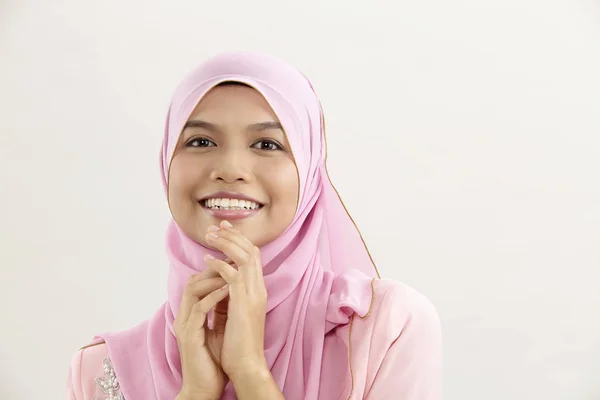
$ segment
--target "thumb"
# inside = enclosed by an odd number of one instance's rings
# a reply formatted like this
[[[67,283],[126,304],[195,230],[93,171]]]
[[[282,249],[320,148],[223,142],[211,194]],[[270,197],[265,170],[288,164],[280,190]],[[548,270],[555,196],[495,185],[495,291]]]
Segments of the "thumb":
[[[222,260],[228,264],[233,266],[237,268],[237,267],[233,261],[229,258],[225,258],[227,259]]]
[[[225,328],[227,320],[228,307],[229,301],[229,296],[223,300],[218,303],[217,304],[214,309],[213,320],[213,330],[217,333],[222,334],[225,332]]]

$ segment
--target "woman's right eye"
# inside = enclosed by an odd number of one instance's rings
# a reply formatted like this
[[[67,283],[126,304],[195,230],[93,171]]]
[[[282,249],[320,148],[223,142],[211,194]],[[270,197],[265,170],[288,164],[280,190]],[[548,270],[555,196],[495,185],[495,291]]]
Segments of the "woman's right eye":
[[[214,142],[206,138],[196,138],[191,140],[186,143],[186,147],[211,147],[216,145]]]

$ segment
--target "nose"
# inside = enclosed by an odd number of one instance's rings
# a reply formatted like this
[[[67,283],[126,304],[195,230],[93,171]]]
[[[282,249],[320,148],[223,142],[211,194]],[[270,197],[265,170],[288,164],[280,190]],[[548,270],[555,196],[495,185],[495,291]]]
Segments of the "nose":
[[[210,176],[211,180],[216,181],[220,181],[228,183],[243,182],[250,182],[252,178],[249,165],[243,154],[237,151],[221,152],[221,153],[215,163]]]

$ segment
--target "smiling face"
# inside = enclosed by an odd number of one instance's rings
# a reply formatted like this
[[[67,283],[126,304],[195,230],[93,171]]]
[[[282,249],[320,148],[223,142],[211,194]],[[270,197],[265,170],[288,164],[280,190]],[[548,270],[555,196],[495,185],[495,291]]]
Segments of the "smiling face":
[[[181,134],[170,165],[168,191],[169,206],[176,223],[187,236],[206,246],[205,235],[210,225],[218,225],[224,218],[230,222],[257,247],[267,244],[279,236],[291,223],[295,214],[299,193],[299,180],[291,149],[278,119],[263,96],[256,90],[242,84],[226,84],[215,87],[204,96],[190,116]]]

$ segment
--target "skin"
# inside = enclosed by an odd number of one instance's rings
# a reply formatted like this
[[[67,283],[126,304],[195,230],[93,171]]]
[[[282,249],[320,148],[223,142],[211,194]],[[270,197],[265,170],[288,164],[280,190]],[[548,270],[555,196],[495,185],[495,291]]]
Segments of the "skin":
[[[298,173],[284,132],[265,99],[255,90],[246,86],[229,85],[216,87],[203,98],[187,121],[194,125],[183,130],[170,167],[168,194],[171,211],[176,222],[187,235],[202,245],[220,251],[228,258],[224,261],[205,256],[207,270],[191,277],[184,291],[179,312],[176,317],[174,327],[182,362],[183,384],[177,400],[196,400],[219,399],[229,379],[239,400],[280,400],[285,399],[273,378],[264,355],[264,328],[266,315],[267,293],[265,288],[259,247],[275,239],[291,224],[296,210],[299,191]],[[263,206],[260,211],[248,218],[229,222],[218,220],[197,201],[201,198],[216,191],[231,191],[245,194],[258,200]],[[215,310],[214,330],[207,327],[207,313]]]
[[[198,201],[202,197],[220,191],[231,191],[245,194],[264,204],[259,212],[246,219],[231,221],[238,230],[254,244],[259,247],[274,240],[291,224],[296,210],[299,192],[298,174],[287,138],[276,116],[263,96],[253,88],[240,85],[217,86],[204,96],[188,120],[188,126],[183,130],[169,170],[168,200],[173,217],[184,233],[202,245],[210,247],[204,237],[209,225],[217,225],[221,222],[204,209]]]

